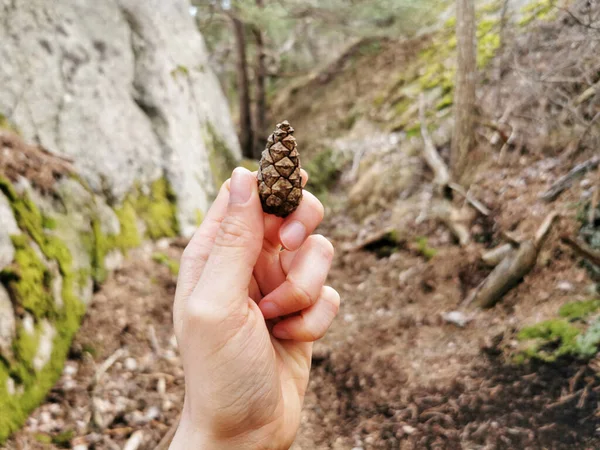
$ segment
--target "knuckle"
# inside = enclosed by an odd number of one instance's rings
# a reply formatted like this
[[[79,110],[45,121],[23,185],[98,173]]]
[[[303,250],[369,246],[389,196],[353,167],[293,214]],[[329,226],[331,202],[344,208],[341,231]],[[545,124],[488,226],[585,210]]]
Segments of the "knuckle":
[[[311,295],[303,288],[292,281],[290,281],[290,288],[289,297],[290,303],[294,304],[297,309],[303,309],[308,307],[315,303],[316,299],[313,299]]]
[[[222,220],[221,226],[215,240],[215,243],[220,246],[227,247],[243,247],[249,244],[248,243],[253,241],[254,234],[252,229],[242,220],[234,216],[228,216]]]

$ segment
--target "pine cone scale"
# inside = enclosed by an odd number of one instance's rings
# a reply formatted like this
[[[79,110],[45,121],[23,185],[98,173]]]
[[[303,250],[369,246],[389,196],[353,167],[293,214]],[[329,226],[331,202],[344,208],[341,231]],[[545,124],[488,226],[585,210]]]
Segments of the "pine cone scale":
[[[299,154],[297,150],[297,143],[293,135],[294,130],[287,121],[282,121],[268,138],[266,148],[262,154],[259,166],[258,181],[259,194],[264,211],[270,214],[274,214],[280,217],[285,217],[295,210],[298,206],[302,197],[302,193]]]

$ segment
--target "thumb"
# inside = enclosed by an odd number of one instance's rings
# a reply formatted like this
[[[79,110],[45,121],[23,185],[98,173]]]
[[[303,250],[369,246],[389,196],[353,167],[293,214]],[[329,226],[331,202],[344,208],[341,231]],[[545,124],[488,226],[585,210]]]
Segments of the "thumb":
[[[214,244],[205,266],[203,273],[198,285],[203,291],[202,297],[211,302],[228,303],[247,299],[248,288],[254,268],[263,244],[264,226],[263,214],[257,187],[257,179],[251,172],[244,168],[236,168],[231,177],[228,207],[215,238]]]

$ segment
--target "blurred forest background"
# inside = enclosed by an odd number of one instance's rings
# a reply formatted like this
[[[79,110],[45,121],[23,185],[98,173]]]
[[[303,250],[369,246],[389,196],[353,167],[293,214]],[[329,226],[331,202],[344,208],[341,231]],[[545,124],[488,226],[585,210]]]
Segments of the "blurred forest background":
[[[327,336],[316,344],[301,429],[293,449],[600,449],[600,3],[588,0],[196,0],[159,7],[160,11],[181,10],[171,28],[130,0],[122,1],[133,44],[132,101],[149,121],[161,149],[147,167],[161,166],[161,177],[138,168],[127,188],[103,175],[82,160],[78,150],[60,151],[72,134],[52,141],[16,113],[1,110],[0,185],[25,240],[12,237],[16,260],[0,273],[15,310],[12,336],[0,333],[0,383],[0,407],[20,405],[38,374],[45,331],[61,321],[60,311],[37,313],[24,286],[23,255],[33,247],[54,281],[53,260],[64,281],[70,276],[48,244],[57,234],[51,220],[64,214],[38,198],[61,194],[64,173],[80,173],[95,197],[115,213],[118,229],[111,235],[97,211],[84,219],[90,238],[87,257],[90,301],[72,345],[64,349],[46,398],[29,417],[46,392],[36,393],[16,419],[0,421],[0,436],[8,449],[50,448],[113,449],[163,448],[183,402],[183,375],[172,330],[170,310],[181,252],[219,184],[237,163],[254,169],[273,125],[286,119],[295,127],[303,166],[310,174],[309,187],[326,206],[326,218],[319,231],[333,241],[337,252],[329,282],[343,296],[340,314]],[[199,127],[181,111],[197,108],[202,130],[195,147],[178,142],[177,137]],[[27,320],[35,324],[36,348],[25,347]],[[185,203],[191,188],[207,199],[201,208]],[[173,154],[199,170],[189,177]],[[52,155],[53,172],[40,179],[41,169]],[[180,20],[188,20],[195,30],[179,31]],[[40,221],[41,233],[27,217],[33,211]],[[28,178],[36,195],[22,185]],[[160,42],[171,42],[163,55]],[[162,84],[152,81],[163,72]],[[182,110],[172,99],[181,97]]]

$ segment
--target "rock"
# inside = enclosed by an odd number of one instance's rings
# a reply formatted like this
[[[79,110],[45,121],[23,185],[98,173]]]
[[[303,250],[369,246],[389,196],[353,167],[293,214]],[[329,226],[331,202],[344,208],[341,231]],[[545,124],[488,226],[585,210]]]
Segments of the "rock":
[[[449,312],[443,312],[441,315],[444,321],[455,325],[462,328],[466,326],[472,319],[460,311],[451,311]]]
[[[10,236],[20,234],[20,231],[13,215],[12,209],[6,197],[0,192],[0,270],[9,265],[13,261],[15,250]]]
[[[198,210],[206,212],[213,189],[213,167],[223,161],[237,161],[241,155],[227,103],[214,73],[210,70],[207,49],[189,12],[189,3],[183,0],[163,1],[120,0],[112,2],[84,2],[31,0],[6,10],[7,20],[0,24],[2,70],[0,74],[0,111],[12,121],[27,140],[38,142],[49,151],[72,159],[75,167],[94,192],[117,204],[138,185],[147,186],[160,177],[167,176],[178,198],[178,216],[181,231],[189,236],[195,228]],[[18,76],[26,66],[28,76]]]
[[[0,354],[6,357],[12,355],[12,341],[15,336],[15,315],[11,300],[8,293],[0,283]]]
[[[52,353],[53,345],[53,340],[56,334],[55,328],[44,318],[41,323],[41,334],[39,338],[38,348],[34,357],[33,362],[34,369],[39,372],[49,361]]]

